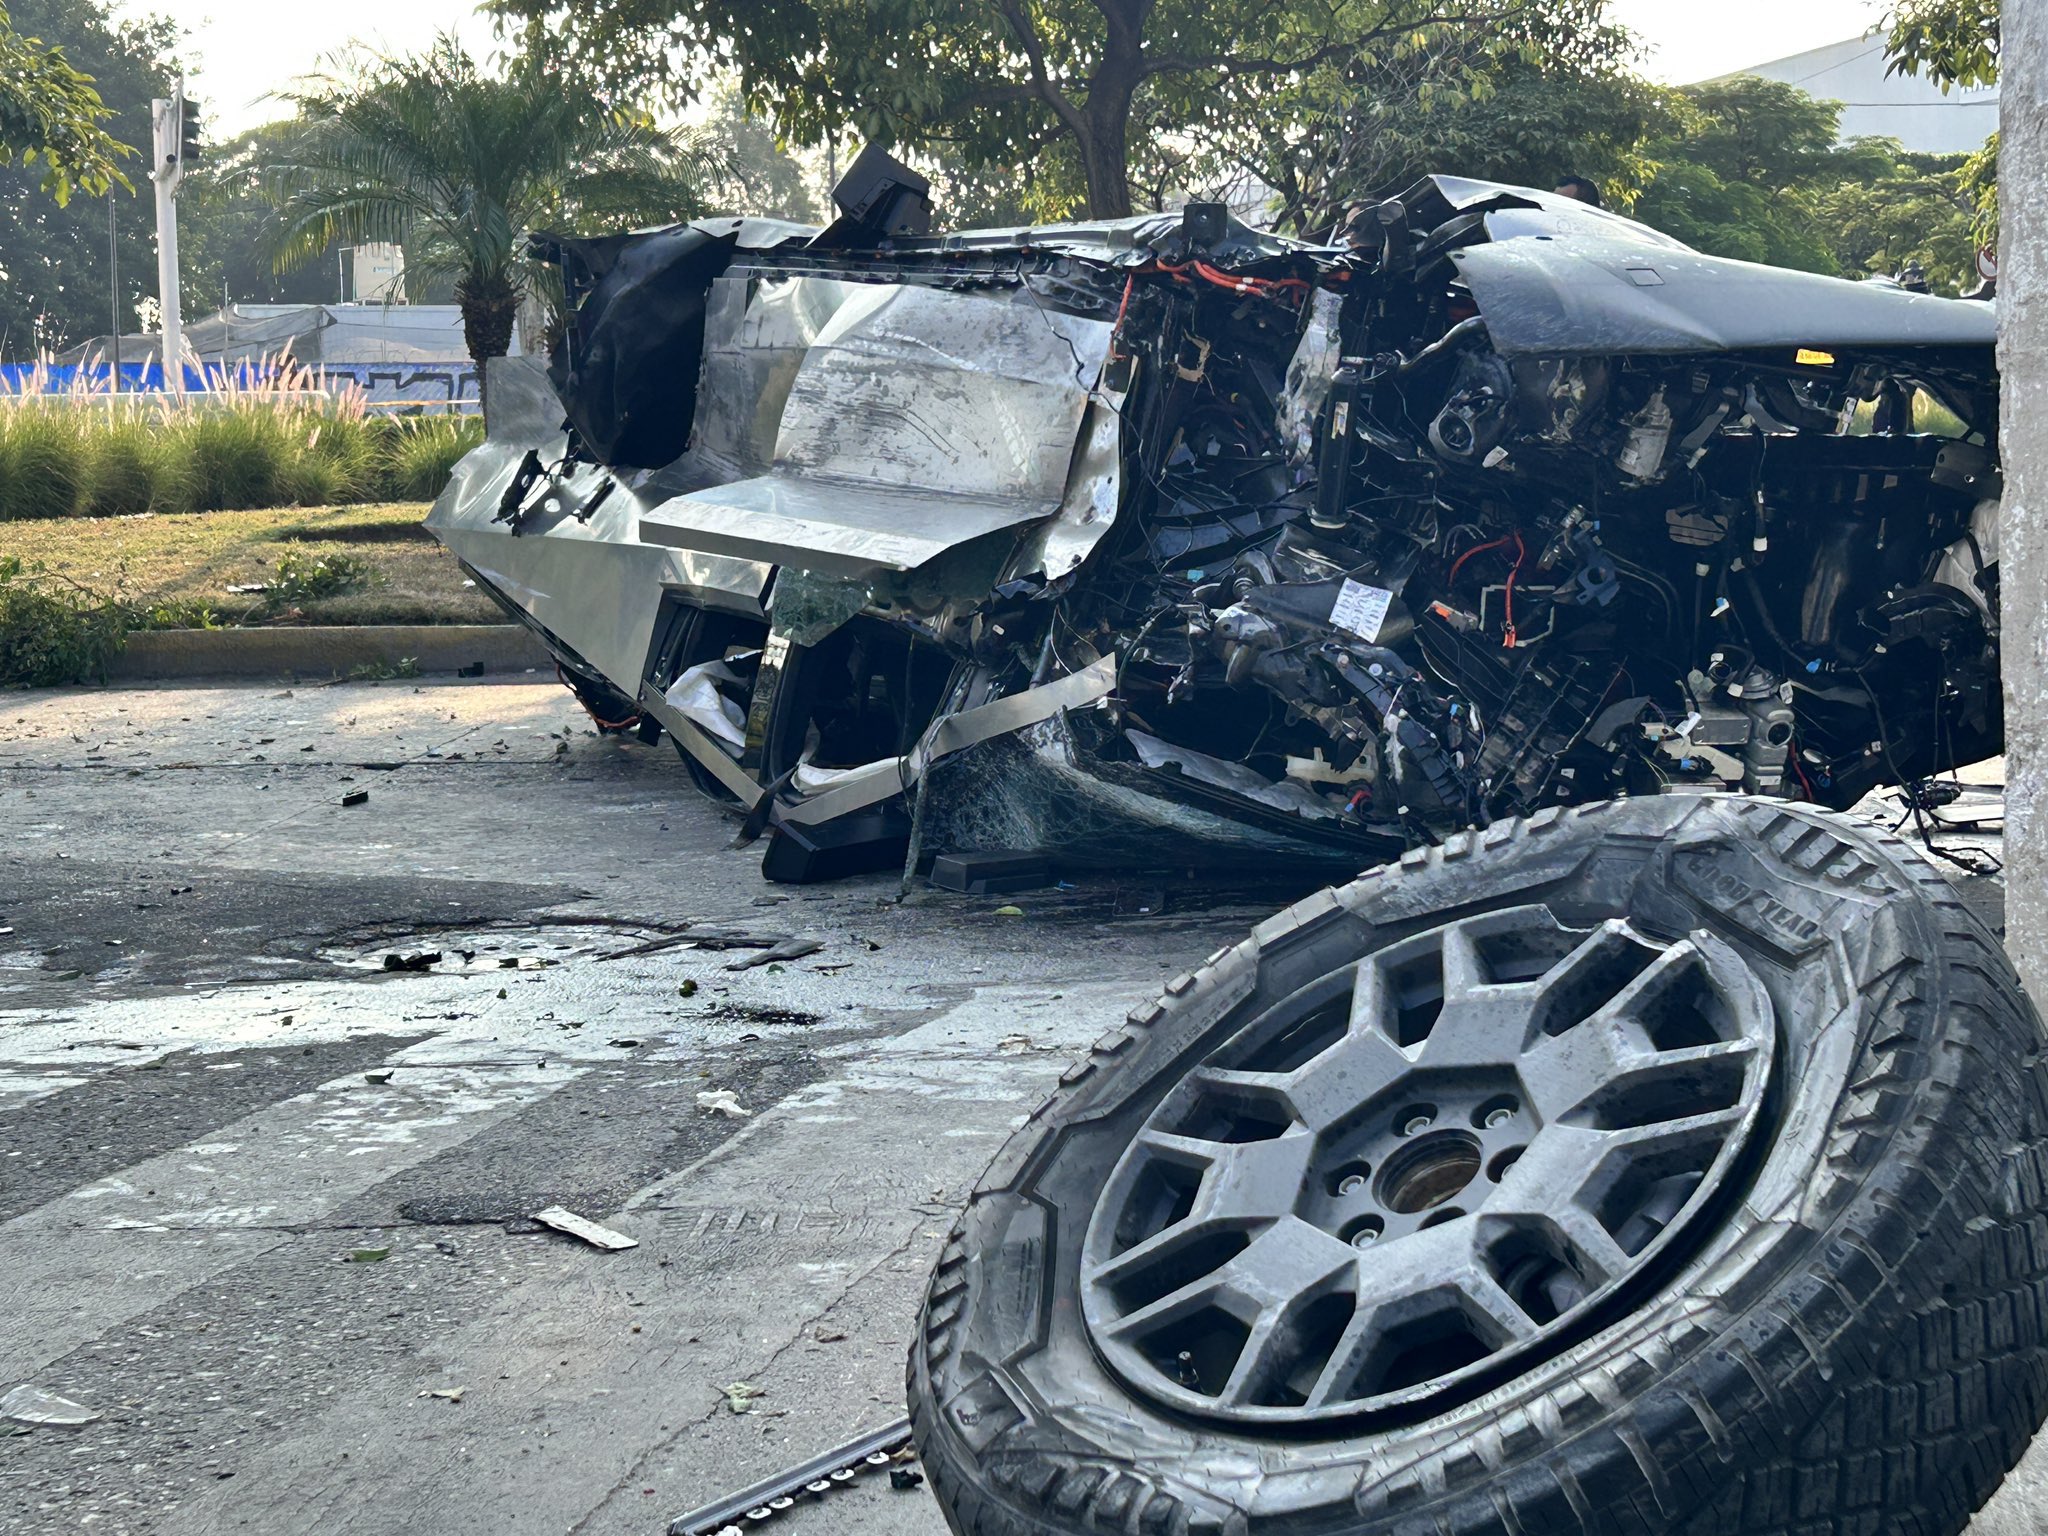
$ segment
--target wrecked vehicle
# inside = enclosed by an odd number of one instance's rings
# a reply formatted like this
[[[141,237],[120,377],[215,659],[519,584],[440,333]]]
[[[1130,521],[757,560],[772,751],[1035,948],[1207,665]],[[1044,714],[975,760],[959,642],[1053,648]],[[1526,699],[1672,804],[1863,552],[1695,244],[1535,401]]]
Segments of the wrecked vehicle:
[[[800,881],[966,853],[1050,851],[1059,864],[1187,868],[1266,855],[1347,872],[1539,808],[1674,790],[1731,790],[1833,806],[1999,751],[1994,326],[1992,307],[1704,256],[1628,220],[1546,193],[1437,176],[1376,207],[1366,248],[1315,247],[1247,229],[1217,204],[1098,225],[931,234],[924,183],[872,153],[840,185],[841,217],[824,231],[747,218],[538,245],[561,268],[572,308],[550,362],[493,365],[488,442],[463,461],[428,522],[489,593],[539,634],[603,727],[671,737],[698,785],[744,809],[771,878]]]
[[[879,155],[862,156],[825,231],[740,219],[546,245],[575,305],[550,363],[492,369],[490,439],[462,464],[429,523],[509,611],[539,632],[602,727],[672,739],[699,786],[736,804],[776,880],[1048,851],[1063,864],[1183,867],[1264,857],[1363,877],[1280,912],[1114,1030],[995,1159],[936,1266],[909,1365],[908,1402],[924,1470],[955,1531],[1186,1536],[1957,1532],[2023,1450],[2048,1404],[2048,1052],[1998,942],[1903,845],[1828,809],[1999,751],[1995,320],[1989,307],[1716,259],[1570,199],[1439,175],[1374,208],[1363,248],[1306,246],[1247,229],[1215,204],[1104,225],[932,234],[923,184]]]

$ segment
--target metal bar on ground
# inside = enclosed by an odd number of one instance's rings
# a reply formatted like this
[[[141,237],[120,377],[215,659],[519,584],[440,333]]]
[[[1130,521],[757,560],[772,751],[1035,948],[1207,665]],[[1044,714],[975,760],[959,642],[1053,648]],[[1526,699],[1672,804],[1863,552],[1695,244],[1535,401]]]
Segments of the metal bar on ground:
[[[668,1536],[714,1536],[732,1525],[744,1529],[773,1519],[806,1493],[821,1494],[855,1479],[862,1468],[883,1466],[911,1440],[910,1420],[902,1418],[814,1457],[800,1465],[764,1479],[736,1493],[700,1507],[669,1522]]]

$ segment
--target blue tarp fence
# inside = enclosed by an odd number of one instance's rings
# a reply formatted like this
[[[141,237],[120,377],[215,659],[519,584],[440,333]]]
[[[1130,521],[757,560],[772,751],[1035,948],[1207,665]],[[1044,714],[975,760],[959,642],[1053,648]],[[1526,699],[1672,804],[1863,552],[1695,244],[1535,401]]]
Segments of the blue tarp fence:
[[[444,362],[326,363],[309,368],[252,360],[222,365],[184,366],[185,389],[193,393],[222,387],[257,388],[288,371],[293,387],[340,388],[352,385],[363,390],[372,404],[402,408],[474,410],[478,402],[476,365],[464,359]],[[27,392],[107,394],[112,388],[112,366],[103,360],[61,364],[0,363],[0,391],[18,394]],[[158,393],[166,387],[160,364],[154,360],[121,364],[119,390],[123,392]]]

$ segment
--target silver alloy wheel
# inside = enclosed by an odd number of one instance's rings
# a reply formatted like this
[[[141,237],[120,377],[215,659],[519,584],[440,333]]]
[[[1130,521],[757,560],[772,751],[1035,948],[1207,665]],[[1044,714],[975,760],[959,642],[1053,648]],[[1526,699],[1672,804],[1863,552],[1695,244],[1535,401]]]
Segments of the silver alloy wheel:
[[[1278,1427],[1414,1404],[1561,1345],[1625,1281],[1664,1256],[1735,1164],[1760,1115],[1776,1049],[1772,1000],[1736,952],[1702,930],[1667,944],[1615,919],[1590,930],[1567,928],[1533,905],[1451,922],[1338,971],[1256,1018],[1169,1092],[1124,1154],[1092,1217],[1082,1258],[1082,1309],[1098,1351],[1127,1384],[1165,1403],[1213,1418]]]

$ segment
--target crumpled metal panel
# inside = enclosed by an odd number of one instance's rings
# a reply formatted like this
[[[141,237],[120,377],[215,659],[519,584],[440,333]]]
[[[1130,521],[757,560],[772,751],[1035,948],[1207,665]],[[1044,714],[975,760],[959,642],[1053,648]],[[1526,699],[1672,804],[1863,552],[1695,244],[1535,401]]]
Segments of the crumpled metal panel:
[[[522,519],[518,533],[497,519],[502,498],[530,447],[552,464],[565,449],[561,406],[538,358],[495,359],[490,365],[491,421],[488,440],[461,461],[426,519],[426,527],[503,596],[598,670],[629,698],[637,694],[662,587],[677,587],[723,608],[759,612],[768,567],[711,553],[665,549],[641,541],[637,526],[646,506],[630,486],[615,483],[585,519],[577,517],[611,477],[603,469],[583,464],[558,482],[555,511],[539,506]]]
[[[1026,293],[962,294],[909,285],[866,285],[835,306],[798,367],[782,413],[774,463],[769,473],[676,496],[642,518],[642,537],[671,547],[765,559],[806,570],[853,576],[911,570],[973,539],[1050,517],[1067,501],[1082,422],[1108,350],[1111,325],[1044,308]],[[1091,523],[1103,520],[1090,486],[1083,508]]]
[[[705,351],[689,456],[713,479],[737,479],[763,474],[772,464],[783,413],[802,361],[832,317],[861,286],[814,276],[765,277],[727,276],[713,281],[706,305]]]
[[[1045,510],[1035,504],[872,485],[855,485],[771,474],[705,490],[663,503],[641,518],[641,536],[651,543],[791,566],[816,573],[860,579],[914,569],[971,540],[1039,518]]]
[[[1107,352],[1112,325],[1048,310],[1024,293],[964,294],[913,285],[873,285],[838,309],[803,360],[784,412],[774,467],[779,474],[927,489],[973,498],[1023,500],[1048,515],[1060,501],[1083,410]]]
[[[1439,176],[1431,179],[1455,208],[1484,210],[1488,242],[1451,253],[1485,320],[1491,344],[1501,355],[1654,355],[1809,346],[1820,348],[1987,347],[1996,343],[1996,313],[1990,304],[1909,293],[1888,284],[1852,281],[1702,254],[1644,225],[1554,194]]]

